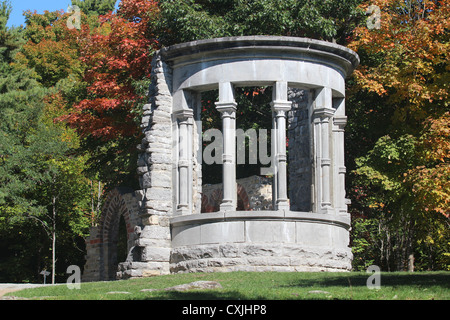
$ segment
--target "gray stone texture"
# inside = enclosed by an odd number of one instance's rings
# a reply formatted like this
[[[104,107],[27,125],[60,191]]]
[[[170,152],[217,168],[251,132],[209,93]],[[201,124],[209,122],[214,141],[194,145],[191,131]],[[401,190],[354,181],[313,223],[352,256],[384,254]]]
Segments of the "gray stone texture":
[[[312,142],[311,129],[309,112],[312,101],[312,91],[293,88],[289,88],[288,95],[289,100],[292,101],[292,108],[288,115],[288,136],[289,176],[290,186],[289,190],[290,208],[293,211],[302,211],[307,212],[312,210],[311,205],[312,169],[312,160],[313,151],[311,150]]]
[[[178,247],[173,249],[170,270],[175,273],[196,272],[220,272],[243,271],[281,271],[285,272],[326,271],[347,271],[351,269],[351,264],[352,254],[350,249],[346,248],[338,248],[310,247],[284,243],[285,244],[255,243],[250,244],[242,243],[226,243],[222,244],[202,245],[184,247]]]
[[[93,228],[89,239],[87,261],[83,280],[110,280],[117,270],[116,278],[144,277],[176,272],[251,271],[346,271],[351,269],[352,254],[348,246],[350,222],[345,194],[344,136],[345,118],[345,79],[359,63],[358,55],[347,48],[328,42],[303,38],[268,36],[246,36],[203,40],[180,44],[165,48],[156,53],[153,60],[148,104],[144,105],[141,127],[144,137],[137,147],[140,190],[127,194],[123,192],[116,193],[103,213],[105,217],[97,228]],[[236,148],[235,133],[239,107],[233,98],[236,86],[273,86],[272,110],[276,144],[272,149],[273,178],[252,177],[236,183]],[[215,105],[222,117],[223,141],[223,182],[216,186],[202,186],[200,130],[201,92],[219,89],[219,100]],[[117,221],[120,215],[126,216],[129,254],[126,261],[114,266],[114,245]],[[286,149],[286,137],[290,140]]]

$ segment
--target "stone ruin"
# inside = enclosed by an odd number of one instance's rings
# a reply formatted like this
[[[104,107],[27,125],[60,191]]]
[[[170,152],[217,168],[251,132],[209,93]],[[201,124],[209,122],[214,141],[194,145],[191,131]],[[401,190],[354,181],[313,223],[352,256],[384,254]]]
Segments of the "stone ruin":
[[[145,136],[138,148],[139,155],[138,168],[140,190],[117,189],[111,192],[104,206],[99,224],[93,228],[87,242],[87,259],[82,281],[96,281],[150,276],[181,272],[252,271],[351,271],[352,254],[349,245],[350,216],[347,211],[348,201],[345,197],[344,131],[345,123],[345,79],[360,62],[357,54],[341,45],[305,38],[269,36],[245,36],[194,41],[164,48],[156,53],[152,62],[152,83],[149,93],[149,103],[143,107],[142,129]],[[236,180],[236,119],[239,115],[233,88],[243,86],[272,86],[273,98],[269,107],[272,112],[271,177],[257,176]],[[223,146],[221,150],[222,183],[217,185],[202,185],[202,155],[201,100],[202,92],[216,89],[220,94],[215,106],[222,118]],[[124,222],[127,240],[126,261],[118,261],[119,218]],[[286,137],[290,141],[286,149]]]

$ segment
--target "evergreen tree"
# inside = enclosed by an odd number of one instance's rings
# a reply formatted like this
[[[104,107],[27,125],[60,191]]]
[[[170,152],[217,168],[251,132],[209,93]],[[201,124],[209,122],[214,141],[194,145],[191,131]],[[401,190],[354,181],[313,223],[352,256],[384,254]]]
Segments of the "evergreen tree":
[[[17,30],[7,30],[6,22],[2,22],[0,32],[0,154],[0,206],[2,213],[15,211],[15,208],[22,206],[30,210],[33,204],[21,197],[31,186],[30,182],[35,174],[33,167],[27,147],[27,138],[34,125],[34,121],[42,112],[43,104],[42,100],[47,91],[38,84],[32,70],[28,69],[16,70],[13,65],[15,55],[23,42],[21,35]],[[7,21],[10,10],[5,10],[5,2],[1,2],[0,7],[0,21]]]
[[[0,267],[0,282],[39,281],[39,272],[44,268],[55,270],[56,256],[61,262],[60,272],[65,273],[65,263],[82,265],[84,253],[74,248],[74,242],[83,243],[81,236],[87,233],[90,222],[89,202],[90,198],[89,185],[82,172],[85,165],[85,158],[72,156],[77,143],[76,137],[62,123],[53,123],[54,113],[51,93],[56,89],[46,88],[38,81],[39,77],[35,70],[19,63],[16,59],[24,44],[24,33],[21,28],[7,29],[6,24],[10,10],[3,0],[0,4],[0,171]],[[62,249],[56,252],[57,247]]]
[[[6,29],[6,25],[10,15],[12,9],[11,5],[9,1],[4,1],[0,3],[0,30],[4,30]]]

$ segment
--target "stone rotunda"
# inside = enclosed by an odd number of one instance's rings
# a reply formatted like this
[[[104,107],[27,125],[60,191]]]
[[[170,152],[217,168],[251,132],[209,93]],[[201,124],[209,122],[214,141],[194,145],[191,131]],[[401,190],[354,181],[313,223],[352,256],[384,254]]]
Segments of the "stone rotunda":
[[[117,192],[114,200],[121,209],[109,216],[117,216],[126,211],[128,256],[125,262],[120,263],[116,274],[118,278],[138,277],[180,272],[249,271],[351,271],[352,254],[349,245],[350,220],[345,195],[344,128],[346,123],[345,108],[345,79],[359,64],[357,53],[337,44],[304,38],[269,36],[245,36],[203,40],[180,44],[165,48],[157,52],[152,62],[152,80],[149,103],[145,105],[141,125],[145,136],[138,148],[139,153],[138,168],[141,189],[130,193]],[[238,211],[238,195],[241,191],[236,179],[236,120],[240,113],[235,98],[235,88],[245,86],[272,87],[273,97],[269,107],[272,112],[272,139],[271,166],[273,174],[271,210]],[[223,178],[220,203],[213,212],[202,213],[202,153],[201,100],[202,92],[218,89],[219,97],[214,106],[221,115],[223,143],[221,161]],[[85,280],[109,280],[114,266],[108,266],[114,247],[109,239],[114,239],[118,228],[100,223],[87,241],[88,253],[84,274]],[[304,99],[300,103],[291,98],[302,89]],[[286,148],[287,134],[290,142]]]

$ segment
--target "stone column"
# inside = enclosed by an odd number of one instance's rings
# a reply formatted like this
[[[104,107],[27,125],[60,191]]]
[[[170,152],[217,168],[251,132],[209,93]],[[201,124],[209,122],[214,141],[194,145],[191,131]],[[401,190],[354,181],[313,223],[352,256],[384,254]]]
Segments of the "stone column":
[[[178,201],[177,210],[178,214],[185,215],[191,213],[192,204],[191,203],[192,185],[191,172],[190,174],[192,159],[192,137],[193,111],[190,109],[185,109],[178,112],[176,116],[178,120],[179,130],[178,148],[179,152],[178,165]]]
[[[336,182],[334,185],[334,206],[339,214],[345,215],[347,212],[347,205],[345,197],[346,196],[345,189],[345,173],[346,175],[344,144],[344,129],[347,122],[347,118],[345,115],[345,102],[344,98],[335,98],[334,101],[336,112],[333,118],[333,143],[334,173],[334,179]]]
[[[234,91],[231,83],[219,83],[219,102],[215,103],[217,110],[221,113],[222,121],[223,149],[222,157],[223,169],[223,199],[219,209],[222,211],[232,211],[236,210],[237,201],[236,196],[236,116],[236,110],[237,104],[234,99]]]
[[[332,207],[331,199],[332,177],[330,173],[331,162],[330,151],[330,119],[334,114],[334,110],[332,107],[332,93],[330,88],[321,88],[316,91],[315,109],[313,114],[314,120],[315,139],[314,146],[316,157],[315,167],[319,174],[316,177],[316,182],[318,194],[316,196],[316,200],[319,205],[316,209],[320,212],[326,211]]]
[[[275,192],[273,192],[275,197],[274,200],[275,210],[289,210],[289,202],[287,194],[287,172],[286,163],[287,159],[286,152],[286,112],[291,109],[292,102],[288,101],[287,92],[288,91],[287,82],[277,82],[273,87],[273,100],[271,104],[274,119],[275,141],[275,153],[273,154],[276,171],[274,177],[274,184]]]

